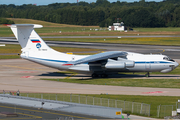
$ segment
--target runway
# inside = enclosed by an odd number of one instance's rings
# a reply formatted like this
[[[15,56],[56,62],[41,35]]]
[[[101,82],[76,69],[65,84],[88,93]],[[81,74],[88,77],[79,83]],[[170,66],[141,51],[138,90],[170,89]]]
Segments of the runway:
[[[86,48],[92,48],[99,49],[103,49],[103,51],[124,51],[140,53],[145,54],[163,54],[168,56],[172,58],[173,59],[180,59],[180,46],[169,46],[151,45],[139,45],[125,44],[121,44],[103,43],[93,43],[75,42],[71,42],[53,41],[44,41],[50,46],[68,47]],[[17,40],[10,38],[0,38],[0,43],[7,44],[19,44]]]
[[[20,90],[21,92],[48,93],[64,93],[85,94],[111,94],[132,95],[143,95],[164,96],[180,96],[180,94],[179,89],[163,88],[158,88],[138,87],[129,87],[115,86],[99,85],[77,84],[52,81],[40,80],[43,78],[59,78],[59,79],[68,77],[70,75],[62,74],[55,74],[54,72],[58,71],[58,70],[46,67],[26,60],[20,59],[10,59],[8,60],[0,60],[0,89],[3,90],[15,91]],[[161,78],[167,78],[167,77],[176,79],[180,79],[180,75],[170,76],[163,76],[155,75],[150,78],[154,79],[158,77]],[[82,78],[90,78],[90,76],[78,74],[77,76],[71,77],[75,79]],[[146,78],[143,76],[137,76],[141,79]],[[133,76],[130,78],[134,78]]]

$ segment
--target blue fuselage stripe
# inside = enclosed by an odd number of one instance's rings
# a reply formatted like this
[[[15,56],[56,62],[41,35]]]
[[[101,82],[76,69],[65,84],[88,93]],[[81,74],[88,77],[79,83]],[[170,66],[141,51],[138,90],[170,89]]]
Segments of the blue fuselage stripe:
[[[29,58],[41,60],[54,62],[58,62],[67,63],[69,61],[56,60],[45,59],[39,58],[29,57]]]
[[[139,62],[135,62],[135,64],[143,64],[148,63],[152,64],[157,63],[169,63],[171,62],[159,61],[154,61],[146,62],[143,61]]]
[[[139,62],[135,62],[135,64],[148,64],[148,63],[152,64],[165,63],[170,63],[172,62],[160,61],[152,61],[148,62],[143,61]],[[29,58],[41,60],[45,61],[58,62],[66,63],[70,61],[57,60],[45,59],[32,57],[29,57]],[[87,64],[89,63],[84,63]]]

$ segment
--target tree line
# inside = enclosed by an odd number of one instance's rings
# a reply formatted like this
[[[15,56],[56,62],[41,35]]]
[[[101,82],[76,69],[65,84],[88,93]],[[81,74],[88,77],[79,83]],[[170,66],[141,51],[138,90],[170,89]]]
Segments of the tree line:
[[[86,26],[94,25],[98,25],[101,27],[106,27],[113,24],[115,22],[124,22],[125,26],[134,27],[180,27],[180,0],[164,0],[161,2],[146,2],[145,0],[141,0],[138,2],[129,3],[127,2],[122,2],[119,0],[111,3],[107,0],[98,0],[95,2],[89,3],[85,2],[73,3],[57,3],[46,5],[38,6],[30,4],[26,4],[18,6],[13,4],[7,5],[0,5],[0,17],[5,18],[24,18],[33,19],[51,22],[64,24],[81,25],[88,25]]]
[[[10,20],[8,20],[4,18],[0,18],[0,24],[14,24],[14,22]]]

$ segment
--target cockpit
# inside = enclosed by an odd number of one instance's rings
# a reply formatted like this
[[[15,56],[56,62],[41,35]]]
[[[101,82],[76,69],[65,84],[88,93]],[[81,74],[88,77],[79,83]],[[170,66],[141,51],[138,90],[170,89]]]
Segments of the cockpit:
[[[165,60],[175,62],[174,60],[167,56],[162,58],[164,59],[162,60]]]

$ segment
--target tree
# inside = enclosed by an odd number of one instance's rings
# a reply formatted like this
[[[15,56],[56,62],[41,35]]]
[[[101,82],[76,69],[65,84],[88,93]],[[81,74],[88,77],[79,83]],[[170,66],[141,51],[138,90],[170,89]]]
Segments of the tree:
[[[96,3],[79,2],[79,3],[78,7],[76,3],[56,3],[45,6],[35,6],[31,4],[25,4],[20,6],[12,5],[14,4],[6,5],[0,5],[0,17],[26,18],[33,19],[42,20],[51,22],[68,24],[85,25],[94,25],[107,26],[112,25],[113,22],[116,22],[115,18],[121,18],[121,21],[125,23],[126,26],[137,27],[142,27],[175,26],[180,26],[179,20],[180,22],[179,12],[180,0],[167,0],[163,2],[146,2],[145,0],[141,0],[138,2],[131,3],[125,2],[120,2],[120,0],[117,0],[117,2],[110,3],[108,0],[97,0]]]

